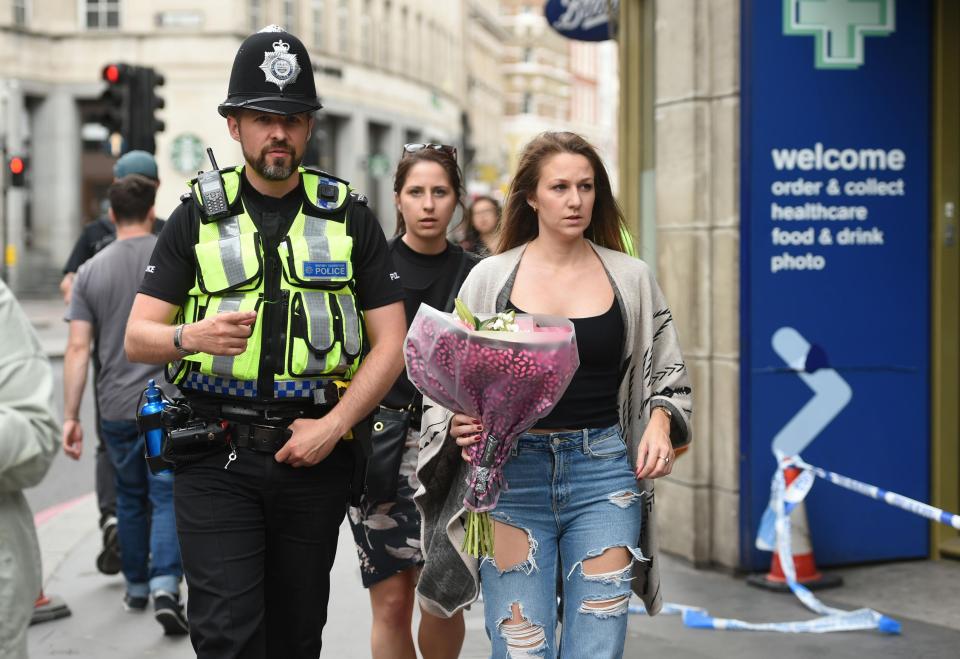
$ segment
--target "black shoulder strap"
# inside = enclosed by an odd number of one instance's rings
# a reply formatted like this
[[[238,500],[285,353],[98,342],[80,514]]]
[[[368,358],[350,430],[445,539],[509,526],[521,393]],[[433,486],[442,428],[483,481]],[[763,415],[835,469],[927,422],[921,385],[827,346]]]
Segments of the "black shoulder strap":
[[[466,276],[468,263],[474,259],[473,255],[462,249],[460,257],[458,268],[453,278],[452,286],[448,297],[442,311],[449,312],[454,309],[455,300]]]

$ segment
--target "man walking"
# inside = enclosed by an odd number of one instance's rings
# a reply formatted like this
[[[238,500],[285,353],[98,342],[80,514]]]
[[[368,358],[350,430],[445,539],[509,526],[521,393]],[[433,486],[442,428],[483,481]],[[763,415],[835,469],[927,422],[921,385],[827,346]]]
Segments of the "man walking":
[[[95,487],[100,517],[99,524],[101,531],[103,546],[96,559],[97,570],[106,575],[117,574],[120,570],[119,543],[117,533],[115,473],[104,443],[99,434],[99,412],[96,419],[98,438],[96,457]],[[105,211],[103,216],[86,225],[77,240],[63,269],[64,275],[60,284],[60,288],[65,304],[69,305],[74,279],[78,270],[83,264],[116,239],[116,227]],[[159,186],[157,163],[153,155],[143,150],[132,150],[122,155],[114,165],[114,182],[132,174],[138,174],[151,180],[155,186]],[[159,234],[164,221],[156,219],[152,230],[154,234]],[[95,354],[93,361],[95,377],[100,367]]]
[[[245,39],[235,57],[227,98],[219,107],[232,137],[241,145],[246,165],[212,172],[191,182],[191,192],[171,215],[154,252],[128,323],[126,344],[129,358],[168,366],[194,417],[168,439],[168,453],[176,463],[175,503],[178,529],[188,585],[192,643],[199,657],[318,657],[339,530],[355,473],[362,424],[403,369],[401,346],[405,331],[403,293],[389,259],[384,234],[364,198],[328,174],[299,167],[319,108],[310,59],[300,39],[273,25]]]
[[[188,628],[179,599],[179,585],[182,575],[173,510],[173,474],[150,474],[143,459],[143,443],[137,427],[138,398],[149,378],[161,379],[162,369],[128,362],[123,350],[126,321],[143,273],[157,240],[152,233],[156,184],[142,176],[130,175],[113,184],[109,191],[110,217],[116,226],[116,240],[82,266],[78,272],[67,317],[70,323],[68,346],[64,358],[64,406],[63,445],[66,455],[78,460],[82,450],[83,435],[79,417],[80,402],[84,388],[93,341],[100,366],[96,373],[96,396],[100,417],[99,430],[116,473],[118,526],[122,571],[126,580],[125,607],[132,611],[144,611],[152,594],[155,615],[167,635],[187,634]]]

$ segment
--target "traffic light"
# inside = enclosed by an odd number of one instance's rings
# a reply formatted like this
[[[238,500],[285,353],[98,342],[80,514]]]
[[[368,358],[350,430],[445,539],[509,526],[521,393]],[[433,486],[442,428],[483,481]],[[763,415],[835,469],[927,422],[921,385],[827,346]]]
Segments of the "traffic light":
[[[130,128],[129,145],[131,149],[141,149],[151,153],[155,153],[155,133],[164,131],[165,125],[156,115],[156,111],[163,108],[165,104],[164,99],[157,95],[157,88],[164,84],[164,77],[153,68],[143,67],[136,67],[134,73],[134,80],[131,86]]]
[[[164,77],[153,68],[137,66],[124,63],[110,63],[103,67],[101,75],[107,86],[100,98],[102,109],[96,120],[112,132],[122,136],[125,151],[137,149],[152,153],[156,151],[155,134],[164,130],[165,124],[156,117],[156,111],[163,108],[165,104],[163,98],[157,95],[157,88],[164,84]]]
[[[128,140],[129,124],[129,116],[132,75],[132,67],[126,64],[118,63],[110,63],[103,67],[101,74],[102,79],[108,84],[100,97],[101,113],[95,118],[111,133],[118,133]]]
[[[14,156],[8,157],[7,166],[10,178],[10,187],[23,187],[25,184],[25,175],[27,167],[26,159],[21,156]]]

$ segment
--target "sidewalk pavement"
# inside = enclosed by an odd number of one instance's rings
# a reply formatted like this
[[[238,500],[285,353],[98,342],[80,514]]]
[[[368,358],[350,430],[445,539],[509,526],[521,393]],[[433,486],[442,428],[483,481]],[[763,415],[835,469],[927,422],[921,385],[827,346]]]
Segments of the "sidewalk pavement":
[[[844,577],[845,586],[821,593],[824,603],[843,609],[872,608],[898,620],[904,628],[901,636],[889,636],[876,632],[850,632],[818,635],[720,631],[687,629],[678,616],[630,616],[625,657],[655,656],[662,653],[680,659],[729,657],[760,658],[827,657],[841,659],[920,657],[935,659],[956,657],[960,641],[960,562],[919,560],[836,570]],[[71,617],[34,626],[29,631],[30,656],[35,659],[71,655],[83,658],[116,659],[141,656],[167,658],[194,656],[188,640],[165,638],[152,616],[126,613],[122,606],[123,578],[102,576],[93,565],[100,546],[95,499],[92,494],[37,514],[45,592],[62,597],[74,612]],[[712,615],[755,622],[807,620],[813,617],[792,595],[764,592],[747,586],[744,579],[712,570],[699,570],[664,554],[660,558],[663,596],[667,602],[707,608]],[[362,587],[351,533],[346,521],[341,529],[340,546],[332,575],[330,616],[324,632],[324,656],[349,659],[369,657],[370,608],[368,598]],[[62,357],[68,331],[61,299],[21,301],[49,357]],[[466,613],[467,636],[461,658],[472,659],[489,656],[489,644],[484,630],[482,601]]]
[[[61,298],[57,296],[46,299],[17,299],[32,324],[48,357],[53,358],[62,358],[63,356],[69,330],[64,318],[67,308]]]
[[[960,643],[960,564],[950,562],[912,561],[840,570],[846,585],[823,593],[826,604],[848,609],[871,607],[898,620],[904,626],[901,636],[889,636],[876,632],[850,632],[818,635],[698,630],[685,628],[679,617],[630,615],[626,657],[656,656],[661,653],[680,658],[754,657],[758,658],[825,657],[848,659],[895,657],[953,658]],[[46,593],[60,595],[72,609],[71,617],[30,627],[29,656],[39,659],[69,655],[99,659],[138,657],[178,658],[194,656],[188,639],[163,637],[152,615],[127,613],[122,607],[123,583],[121,577],[106,577],[95,571],[94,562],[100,543],[94,498],[92,494],[38,515],[38,529],[44,564],[43,573]],[[662,589],[668,602],[706,607],[715,616],[733,617],[755,622],[801,620],[813,618],[792,596],[765,592],[747,586],[743,579],[710,570],[697,570],[670,556],[661,556]],[[332,578],[330,616],[324,632],[324,656],[351,659],[369,658],[370,608],[368,598],[361,585],[358,565],[348,524],[344,523]],[[484,631],[482,601],[466,613],[467,638],[461,658],[472,659],[489,656],[489,644]]]

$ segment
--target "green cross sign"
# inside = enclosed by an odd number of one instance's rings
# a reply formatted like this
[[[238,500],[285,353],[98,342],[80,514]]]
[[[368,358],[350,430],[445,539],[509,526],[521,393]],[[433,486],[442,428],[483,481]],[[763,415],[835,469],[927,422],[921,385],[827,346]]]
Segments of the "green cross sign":
[[[895,0],[783,0],[783,33],[789,36],[815,36],[815,67],[819,69],[856,69],[864,64],[864,39],[868,36],[887,36],[895,31]]]

